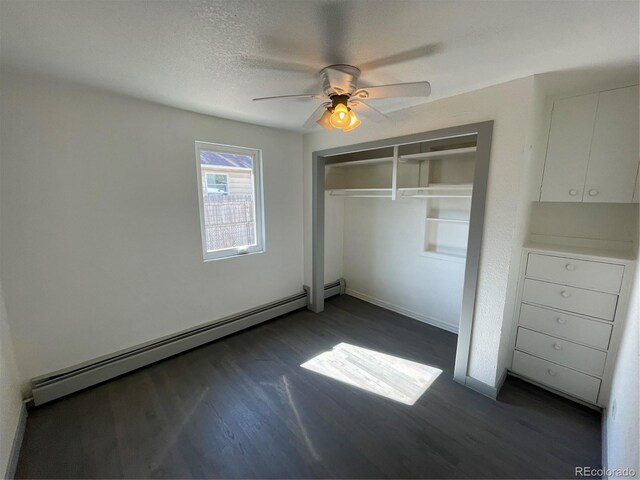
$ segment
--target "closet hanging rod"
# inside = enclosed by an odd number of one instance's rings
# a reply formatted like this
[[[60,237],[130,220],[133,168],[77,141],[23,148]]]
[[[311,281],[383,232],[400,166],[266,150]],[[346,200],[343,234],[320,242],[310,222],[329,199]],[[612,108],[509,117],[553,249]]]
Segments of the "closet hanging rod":
[[[402,187],[397,190],[402,191],[421,191],[425,190],[429,191],[436,190],[459,190],[472,189],[474,185],[470,183],[456,184],[444,184],[431,184],[427,186],[421,187]]]
[[[475,146],[473,147],[468,147],[455,149],[436,151],[400,155],[399,158],[400,161],[408,162],[413,161],[419,161],[449,157],[461,156],[473,153],[477,150]]]
[[[393,161],[393,157],[380,157],[378,158],[366,159],[360,160],[348,161],[335,163],[331,163],[326,165],[328,167],[349,167],[363,165],[368,165],[382,163],[390,163]]]
[[[407,194],[401,194],[399,198],[458,198],[472,198],[472,194]]]
[[[453,223],[468,224],[470,220],[464,219],[443,218],[437,217],[426,217],[427,222],[428,221],[435,221],[449,223]]]
[[[382,198],[391,198],[392,194],[392,188],[370,188],[368,189],[334,189],[328,190],[330,196],[353,197]]]

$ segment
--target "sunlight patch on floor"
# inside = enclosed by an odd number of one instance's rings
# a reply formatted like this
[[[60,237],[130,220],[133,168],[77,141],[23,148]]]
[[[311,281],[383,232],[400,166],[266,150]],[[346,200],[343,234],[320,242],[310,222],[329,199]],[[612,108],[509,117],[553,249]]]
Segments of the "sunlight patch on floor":
[[[413,405],[423,394],[442,372],[440,369],[345,343],[340,343],[331,350],[320,354],[300,366],[304,368],[327,376],[348,384],[408,405]]]

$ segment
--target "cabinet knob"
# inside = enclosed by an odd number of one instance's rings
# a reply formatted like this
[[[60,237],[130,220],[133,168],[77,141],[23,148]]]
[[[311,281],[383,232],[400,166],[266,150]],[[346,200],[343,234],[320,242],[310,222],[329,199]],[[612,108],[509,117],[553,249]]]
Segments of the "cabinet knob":
[[[568,291],[564,290],[562,290],[561,293],[560,293],[563,298],[567,298],[570,297],[570,293]]]
[[[578,190],[576,189],[570,189],[569,191],[569,195],[572,196],[576,196],[578,194]]]
[[[588,193],[589,193],[590,196],[596,196],[600,193],[599,192],[597,189],[590,189]]]
[[[554,343],[553,346],[554,349],[556,350],[560,350],[562,349],[562,345],[558,343]]]
[[[561,317],[557,317],[556,320],[557,323],[562,325],[565,324],[566,324],[566,319],[564,319]]]
[[[552,369],[548,369],[548,374],[551,376],[556,376],[557,374],[557,372],[556,371]]]
[[[568,263],[565,265],[565,269],[569,271],[573,271],[577,268],[576,267],[574,264]]]

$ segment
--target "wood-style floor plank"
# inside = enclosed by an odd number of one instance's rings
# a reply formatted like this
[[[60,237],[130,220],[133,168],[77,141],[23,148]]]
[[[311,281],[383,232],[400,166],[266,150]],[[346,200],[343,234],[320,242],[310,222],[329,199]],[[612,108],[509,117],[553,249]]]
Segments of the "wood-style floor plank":
[[[16,477],[22,478],[573,478],[575,466],[600,467],[600,414],[514,378],[508,378],[496,402],[452,381],[457,336],[348,296],[327,300],[325,312],[316,315],[304,309],[30,411]],[[305,361],[344,342],[440,368],[444,371],[413,406],[404,405],[299,367]]]

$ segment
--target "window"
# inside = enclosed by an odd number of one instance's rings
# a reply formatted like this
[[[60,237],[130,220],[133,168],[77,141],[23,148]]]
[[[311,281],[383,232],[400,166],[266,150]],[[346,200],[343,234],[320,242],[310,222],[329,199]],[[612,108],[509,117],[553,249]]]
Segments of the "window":
[[[228,178],[229,178],[228,174],[220,173],[205,173],[206,179],[206,194],[228,194]]]
[[[261,153],[259,150],[200,142],[196,142],[196,154],[198,177],[198,186],[203,253],[204,261],[219,259],[244,254],[264,251],[264,217],[262,201]]]

